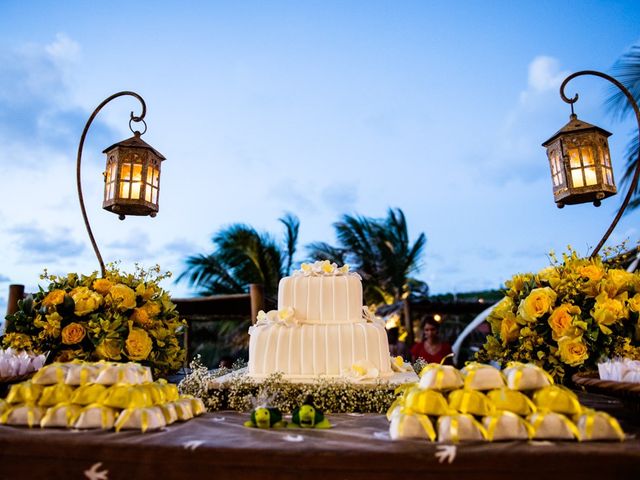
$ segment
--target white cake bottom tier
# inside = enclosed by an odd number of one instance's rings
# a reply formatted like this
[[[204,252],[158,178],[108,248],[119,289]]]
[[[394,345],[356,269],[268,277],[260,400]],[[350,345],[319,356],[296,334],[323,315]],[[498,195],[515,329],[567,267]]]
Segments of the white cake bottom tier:
[[[339,376],[357,362],[366,361],[371,362],[378,370],[381,375],[391,374],[389,347],[385,328],[378,324],[359,322],[339,325],[303,325],[291,327],[280,325],[265,325],[254,327],[251,333],[249,349],[249,375],[264,376],[278,371],[289,377],[326,375],[331,376]]]

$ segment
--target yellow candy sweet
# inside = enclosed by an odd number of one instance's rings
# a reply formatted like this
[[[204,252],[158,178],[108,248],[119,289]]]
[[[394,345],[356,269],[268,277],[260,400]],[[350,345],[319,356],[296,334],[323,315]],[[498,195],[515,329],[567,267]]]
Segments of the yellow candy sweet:
[[[487,396],[494,406],[495,410],[509,411],[519,415],[526,416],[536,411],[535,405],[533,403],[528,397],[519,391],[504,387],[499,389],[493,390],[487,393]]]
[[[89,384],[78,387],[73,393],[71,399],[71,403],[81,405],[88,405],[93,403],[97,403],[102,394],[107,390],[106,386],[98,384]]]
[[[74,427],[78,429],[95,429],[97,428],[107,430],[113,428],[115,421],[117,411],[111,408],[98,404],[90,404],[82,409],[75,422],[74,423]]]
[[[444,415],[450,410],[446,399],[440,392],[433,390],[425,390],[415,387],[407,391],[404,401],[404,406],[412,411],[426,415],[430,415],[435,416]]]
[[[606,440],[624,440],[625,435],[617,420],[604,412],[589,410],[585,410],[582,414],[576,417],[576,426],[578,430],[581,441]]]
[[[118,384],[110,386],[99,398],[97,402],[106,406],[121,409],[151,407],[153,403],[148,393],[143,389],[138,386],[134,386],[125,384]]]
[[[18,404],[6,410],[0,418],[0,423],[8,425],[16,425],[32,427],[35,425],[39,426],[41,420],[45,412],[44,408],[36,406],[32,404]]]
[[[471,362],[464,367],[461,371],[464,378],[464,389],[487,390],[496,389],[505,386],[504,378],[501,372],[493,366],[475,362]]]
[[[537,439],[569,439],[580,438],[578,430],[574,424],[565,416],[561,414],[553,412],[537,412],[526,418],[531,426],[533,433],[532,438]]]
[[[100,363],[77,362],[77,363],[72,362],[68,368],[64,382],[69,385],[84,385],[88,383],[94,383],[102,366]]]
[[[40,385],[51,385],[60,383],[64,383],[65,378],[70,365],[69,363],[59,363],[58,362],[45,366],[37,372],[36,372],[32,378],[32,383]]]
[[[61,403],[70,401],[74,390],[74,387],[64,384],[56,384],[58,385],[45,386],[43,390],[40,398],[38,402],[38,406],[49,407]]]
[[[31,380],[12,385],[6,398],[7,403],[13,404],[26,403],[35,404],[39,399],[44,387],[41,385],[33,384]]]
[[[450,392],[448,400],[450,408],[464,414],[470,414],[478,416],[483,416],[490,415],[493,411],[493,406],[487,397],[482,392],[475,390],[461,389]]]
[[[511,412],[505,411],[501,411],[489,416],[485,416],[482,421],[487,437],[488,441],[511,440],[526,440],[533,434],[533,430],[528,423],[524,421],[521,417]]]
[[[162,412],[166,423],[168,425],[172,424],[178,420],[178,416],[175,405],[172,403],[166,403],[158,406]]]
[[[123,410],[118,417],[115,423],[115,427],[116,433],[122,429],[130,429],[139,430],[144,433],[148,430],[154,430],[166,426],[165,418],[161,410],[157,407],[150,407],[146,408],[132,408]]]
[[[58,427],[67,428],[72,426],[82,410],[81,406],[69,403],[62,403],[48,408],[39,425],[43,428]]]
[[[556,385],[552,385],[541,389],[534,393],[533,400],[538,409],[551,411],[568,415],[575,415],[580,413],[582,408],[575,393],[565,387]]]
[[[432,424],[428,416],[414,412],[405,408],[392,418],[389,431],[392,440],[415,438],[420,439],[425,439],[431,441],[435,441],[436,434]]]
[[[437,425],[439,442],[450,442],[457,443],[461,441],[467,441],[482,440],[486,438],[486,433],[484,427],[470,415],[466,414],[441,416],[438,420]]]
[[[510,362],[504,370],[503,373],[506,378],[508,388],[516,390],[532,390],[545,387],[554,383],[552,378],[546,371],[534,364],[525,364],[517,362]]]
[[[419,385],[421,389],[447,390],[451,390],[461,388],[464,384],[462,376],[460,372],[452,366],[437,364],[430,364],[421,369]]]
[[[191,404],[190,400],[186,399],[182,399],[171,403],[174,407],[179,421],[185,421],[193,418],[193,413]]]

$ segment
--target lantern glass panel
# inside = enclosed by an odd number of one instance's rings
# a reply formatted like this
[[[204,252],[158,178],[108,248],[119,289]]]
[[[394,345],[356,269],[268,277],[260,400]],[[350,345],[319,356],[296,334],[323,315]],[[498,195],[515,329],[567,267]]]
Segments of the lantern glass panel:
[[[560,154],[558,150],[554,150],[551,154],[551,166],[552,176],[554,187],[558,187],[563,184],[562,171],[561,169],[562,165],[560,157]]]
[[[597,175],[595,167],[591,166],[592,167],[586,167],[584,170],[585,177],[587,186],[596,185],[598,182]]]
[[[584,183],[582,173],[582,169],[578,168],[579,169],[573,169],[571,170],[572,182],[573,187],[583,187]]]
[[[576,148],[572,148],[568,150],[568,152],[570,160],[570,168],[574,169],[575,168],[579,168],[582,166],[580,158],[579,150]]]
[[[157,204],[158,190],[157,188],[153,187],[152,190],[152,203]]]
[[[129,198],[130,188],[130,182],[126,181],[121,181],[120,186],[119,198],[123,199],[127,199]]]

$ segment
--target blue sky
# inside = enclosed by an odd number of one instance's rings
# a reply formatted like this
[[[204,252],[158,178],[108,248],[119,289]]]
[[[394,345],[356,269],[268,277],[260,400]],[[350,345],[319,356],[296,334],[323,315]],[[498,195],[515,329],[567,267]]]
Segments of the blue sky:
[[[497,288],[514,273],[546,267],[548,250],[562,251],[568,243],[584,254],[600,239],[622,198],[612,197],[598,209],[588,205],[556,209],[552,199],[549,169],[542,143],[568,120],[569,109],[556,92],[565,74],[582,69],[610,70],[616,59],[640,39],[638,2],[398,2],[392,1],[342,2],[148,2],[0,1],[0,262],[0,311],[4,311],[9,283],[21,283],[34,290],[43,267],[57,273],[94,271],[98,266],[84,229],[75,191],[75,154],[80,133],[91,111],[107,96],[121,90],[133,90],[144,96],[148,107],[146,140],[168,157],[163,166],[160,213],[157,218],[128,218],[124,223],[101,209],[103,148],[130,136],[127,115],[140,109],[133,99],[119,98],[104,108],[88,134],[83,163],[83,188],[91,222],[105,260],[121,260],[127,270],[136,262],[181,273],[186,256],[211,250],[210,236],[227,224],[243,222],[282,238],[278,217],[289,211],[301,217],[299,262],[306,258],[303,246],[313,241],[335,241],[332,223],[346,213],[383,217],[390,206],[404,209],[413,239],[424,231],[428,240],[419,277],[427,281],[434,293]],[[603,105],[610,88],[599,78],[576,79],[568,90],[580,92],[577,115],[614,133],[610,140],[616,176],[620,177],[624,150],[634,128],[629,121],[615,121]],[[638,239],[637,212],[624,217],[609,243]],[[186,284],[166,284],[176,297],[192,295]]]

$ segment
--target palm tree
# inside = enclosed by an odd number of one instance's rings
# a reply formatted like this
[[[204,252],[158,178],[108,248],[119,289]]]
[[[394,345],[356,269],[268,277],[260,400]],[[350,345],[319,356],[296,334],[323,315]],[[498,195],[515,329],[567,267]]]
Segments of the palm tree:
[[[294,215],[288,213],[278,220],[285,226],[284,248],[280,246],[270,234],[258,232],[251,226],[244,224],[234,224],[219,231],[211,240],[217,248],[211,254],[199,254],[188,257],[186,261],[187,269],[178,277],[177,281],[187,280],[191,286],[197,289],[200,295],[210,295],[248,292],[250,283],[263,284],[266,296],[275,296],[279,280],[290,273],[298,239],[299,219]]]
[[[245,224],[234,224],[222,229],[211,238],[216,248],[212,253],[194,255],[187,258],[185,270],[176,281],[185,280],[203,296],[221,294],[248,293],[250,284],[262,284],[266,297],[275,297],[280,279],[290,273],[297,244],[299,228],[299,219],[295,216],[288,213],[278,220],[285,226],[284,242],[281,246],[270,234],[256,231],[253,227]],[[234,320],[225,320],[208,323],[198,329],[192,337],[194,344],[198,344],[194,353],[200,354],[205,365],[215,367],[222,356],[246,357],[250,319],[242,321]]]
[[[410,244],[406,219],[401,209],[389,209],[386,218],[378,219],[360,216],[344,215],[341,220],[334,224],[338,240],[340,246],[332,246],[324,242],[314,242],[307,247],[311,258],[318,260],[327,260],[340,264],[348,263],[362,276],[364,296],[366,304],[395,303],[414,290],[418,290],[425,294],[428,290],[426,283],[410,277],[420,268],[420,259],[426,243],[426,236],[422,232],[414,243]]]
[[[630,92],[636,101],[640,104],[640,45],[633,45],[616,63],[613,68],[614,75]],[[610,95],[606,102],[613,115],[621,119],[634,114],[633,110],[627,99],[619,89],[615,87],[615,91]],[[621,184],[624,185],[630,183],[636,170],[639,150],[638,137],[637,133],[634,128],[634,134],[630,142],[627,147],[627,161]],[[638,184],[628,206],[628,212],[640,206],[640,184]]]

